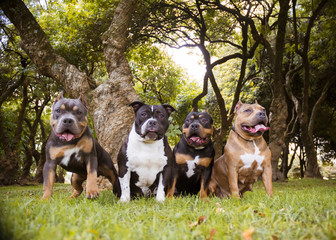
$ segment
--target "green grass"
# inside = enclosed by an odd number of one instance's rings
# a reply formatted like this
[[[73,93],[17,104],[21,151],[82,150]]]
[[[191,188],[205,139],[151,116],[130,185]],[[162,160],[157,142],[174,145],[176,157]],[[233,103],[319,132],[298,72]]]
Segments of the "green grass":
[[[71,186],[59,184],[54,187],[54,193],[50,201],[41,201],[42,191],[42,186],[22,187],[0,187],[0,230],[2,239],[138,239],[209,239],[211,231],[216,231],[213,239],[242,239],[242,232],[254,226],[253,239],[336,239],[336,181],[310,180],[303,180],[294,180],[283,183],[274,183],[275,194],[272,199],[266,196],[262,183],[255,184],[253,193],[248,192],[242,200],[235,200],[211,198],[206,202],[202,202],[198,197],[192,196],[167,200],[163,203],[159,203],[152,199],[141,198],[126,204],[118,202],[116,197],[109,191],[102,191],[98,200],[87,200],[83,193],[79,198],[67,200],[66,198],[71,192]],[[202,215],[206,218],[204,222],[196,224]]]

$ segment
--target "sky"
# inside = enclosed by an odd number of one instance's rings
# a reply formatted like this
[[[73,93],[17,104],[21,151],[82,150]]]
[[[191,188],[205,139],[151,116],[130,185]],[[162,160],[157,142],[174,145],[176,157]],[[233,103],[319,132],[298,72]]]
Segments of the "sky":
[[[201,85],[203,84],[203,79],[205,72],[205,66],[202,62],[202,57],[201,53],[198,49],[194,48],[183,48],[179,49],[171,48],[167,48],[166,50],[168,53],[176,63],[184,69],[185,69],[189,77],[194,80]]]

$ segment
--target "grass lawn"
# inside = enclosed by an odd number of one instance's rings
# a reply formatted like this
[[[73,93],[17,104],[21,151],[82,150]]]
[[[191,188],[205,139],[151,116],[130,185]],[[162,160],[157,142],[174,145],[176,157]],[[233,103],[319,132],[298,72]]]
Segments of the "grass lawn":
[[[252,239],[336,239],[336,180],[325,181],[321,180],[303,179],[305,180],[293,180],[283,183],[274,183],[274,195],[272,199],[267,197],[261,182],[255,184],[253,193],[248,192],[242,200],[234,200],[211,198],[206,202],[202,202],[198,197],[192,196],[167,200],[163,203],[159,203],[152,199],[141,199],[132,201],[127,204],[120,203],[111,191],[102,191],[98,200],[88,200],[83,193],[79,198],[67,200],[66,197],[70,195],[71,189],[70,185],[58,184],[54,187],[54,193],[50,201],[41,201],[42,191],[42,186],[18,187],[0,187],[0,233],[2,239],[143,239],[212,239],[244,239],[249,239],[252,235]]]

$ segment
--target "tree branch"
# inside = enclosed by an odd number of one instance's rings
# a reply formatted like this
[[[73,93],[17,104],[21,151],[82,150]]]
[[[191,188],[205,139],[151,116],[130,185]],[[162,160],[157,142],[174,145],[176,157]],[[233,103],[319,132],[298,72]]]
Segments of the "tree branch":
[[[75,66],[70,64],[62,57],[55,52],[50,43],[46,35],[24,3],[20,0],[0,0],[0,6],[4,13],[13,24],[18,31],[21,38],[21,44],[23,48],[32,60],[40,72],[42,74],[56,80],[63,85],[68,94],[73,96],[77,96],[81,93],[84,93],[90,90],[89,80],[86,74],[78,70]]]

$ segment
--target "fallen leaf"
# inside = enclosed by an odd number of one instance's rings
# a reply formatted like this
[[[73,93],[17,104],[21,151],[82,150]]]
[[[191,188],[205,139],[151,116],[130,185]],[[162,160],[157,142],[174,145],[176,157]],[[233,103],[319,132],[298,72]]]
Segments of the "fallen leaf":
[[[210,237],[206,240],[212,240],[217,230],[213,228],[210,230]]]
[[[206,217],[204,216],[200,216],[198,219],[198,225],[199,225],[206,221]]]
[[[98,234],[98,232],[94,230],[90,229],[89,230],[90,232],[94,234]]]
[[[206,217],[204,216],[200,216],[199,218],[198,216],[197,222],[190,223],[189,226],[190,227],[192,228],[197,226],[201,224],[206,221]]]
[[[252,235],[255,229],[252,225],[249,229],[245,230],[242,234],[242,238],[245,240],[252,240]]]

